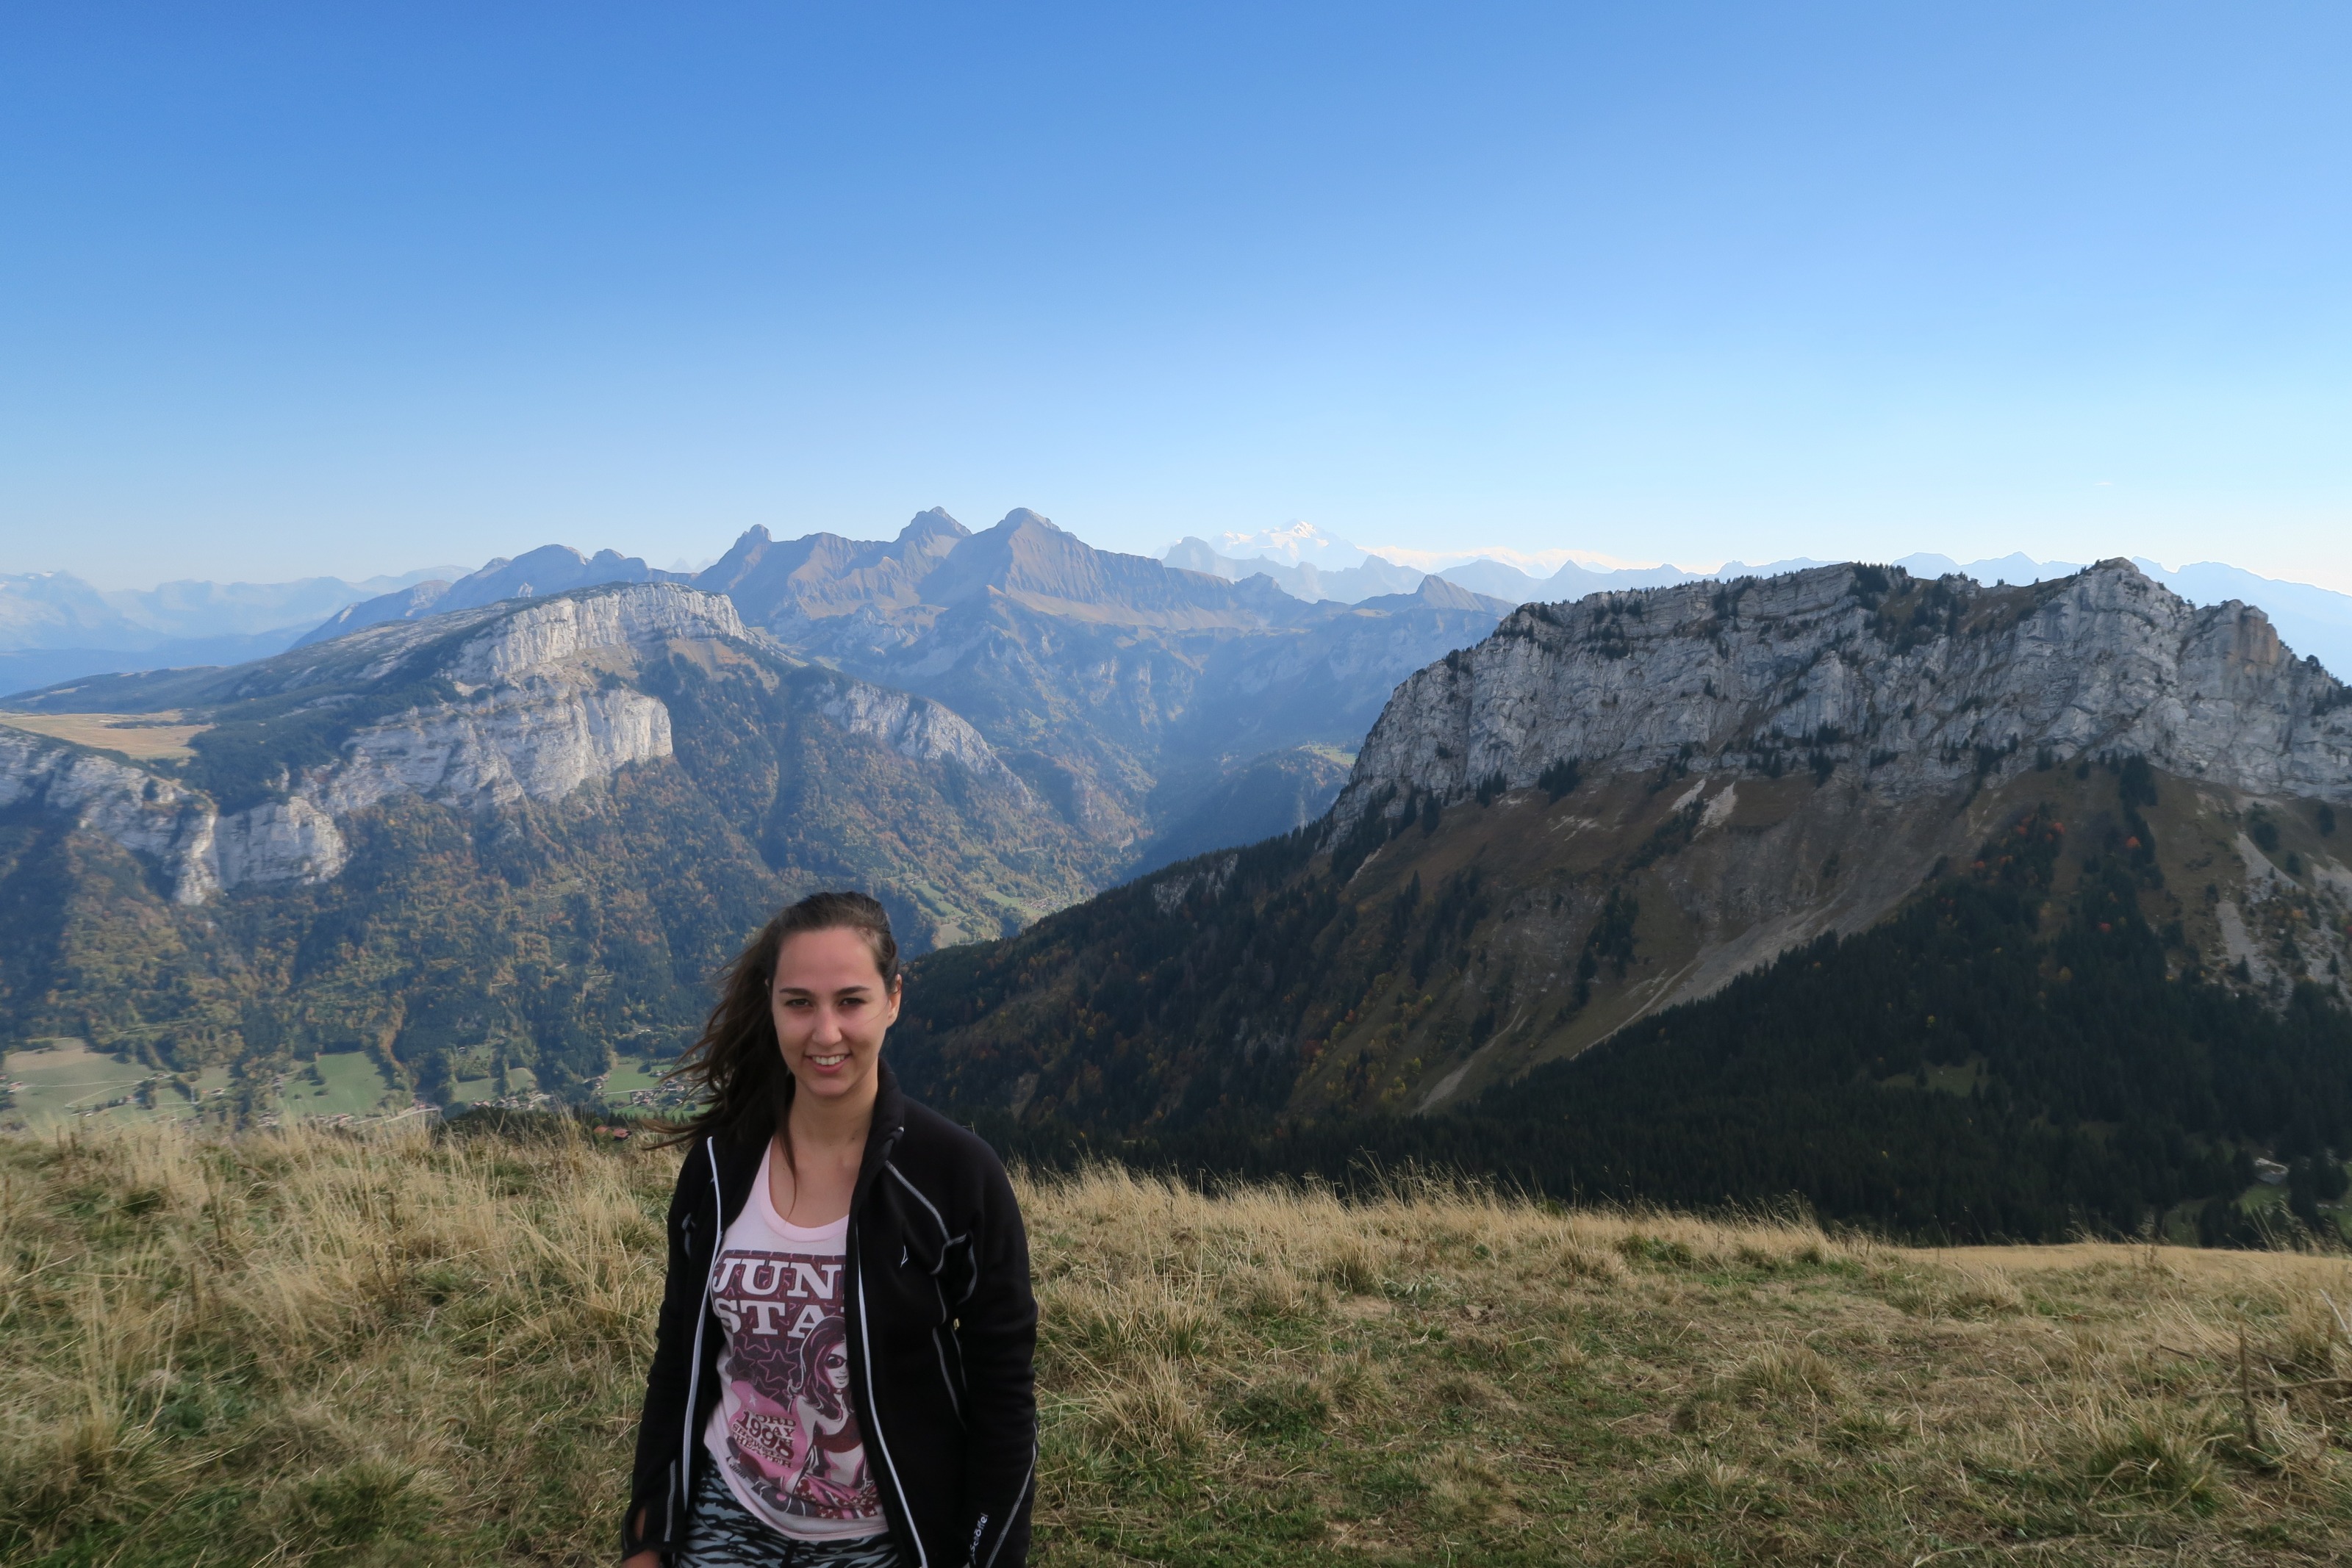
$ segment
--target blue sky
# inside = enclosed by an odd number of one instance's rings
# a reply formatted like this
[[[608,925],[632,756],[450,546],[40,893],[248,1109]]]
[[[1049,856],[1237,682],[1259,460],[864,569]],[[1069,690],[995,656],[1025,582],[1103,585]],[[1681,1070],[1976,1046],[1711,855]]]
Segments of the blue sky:
[[[1306,520],[1367,545],[1587,550],[1633,561],[1994,553],[2211,559],[2352,591],[2351,12],[2325,5],[984,6],[247,5],[11,6],[0,26],[0,571],[65,568],[112,587],[177,576],[364,575],[562,542],[700,559],[751,524],[883,535],[934,503],[976,524],[1025,504],[1114,549]]]

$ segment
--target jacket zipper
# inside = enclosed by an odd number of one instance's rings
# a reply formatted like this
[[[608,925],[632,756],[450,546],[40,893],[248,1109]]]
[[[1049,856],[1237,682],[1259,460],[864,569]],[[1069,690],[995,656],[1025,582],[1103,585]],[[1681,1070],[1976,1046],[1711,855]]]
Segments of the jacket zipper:
[[[917,1568],[929,1568],[928,1555],[920,1530],[917,1528],[882,1429],[872,1365],[870,1335],[863,1286],[863,1254],[858,1214],[854,1211],[848,1231],[857,1319],[857,1340],[864,1364],[866,1396],[866,1419],[878,1449],[882,1469],[887,1471],[917,1548]],[[886,1166],[898,1134],[894,1131],[880,1150],[877,1169]]]

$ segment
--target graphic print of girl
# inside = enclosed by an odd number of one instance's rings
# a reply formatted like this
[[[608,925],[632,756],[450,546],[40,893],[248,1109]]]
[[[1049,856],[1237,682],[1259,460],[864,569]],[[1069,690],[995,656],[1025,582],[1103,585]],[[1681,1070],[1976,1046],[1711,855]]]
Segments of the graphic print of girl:
[[[874,1487],[862,1437],[848,1396],[850,1375],[845,1322],[840,1317],[824,1318],[806,1336],[800,1348],[788,1475],[788,1509],[822,1517],[861,1517],[872,1511]]]

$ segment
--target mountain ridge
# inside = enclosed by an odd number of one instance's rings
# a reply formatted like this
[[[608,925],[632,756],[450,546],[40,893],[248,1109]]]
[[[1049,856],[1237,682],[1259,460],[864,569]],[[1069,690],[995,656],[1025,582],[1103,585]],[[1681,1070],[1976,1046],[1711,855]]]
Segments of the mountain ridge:
[[[2346,687],[2313,661],[2293,658],[2259,609],[2232,601],[2199,611],[2118,559],[2053,584],[1967,592],[1876,568],[1825,567],[1773,578],[1521,607],[1479,648],[1424,669],[1405,682],[1367,739],[1336,820],[1350,827],[1374,785],[1454,799],[1493,774],[1521,789],[1563,759],[1641,769],[1675,759],[1702,774],[1727,754],[1752,768],[1763,756],[1798,751],[1838,764],[1868,763],[1874,788],[1943,789],[1988,773],[1982,751],[2052,748],[2062,762],[2095,748],[2136,752],[2176,774],[2352,803],[2352,711]],[[1671,684],[1675,700],[1623,705],[1626,693]]]

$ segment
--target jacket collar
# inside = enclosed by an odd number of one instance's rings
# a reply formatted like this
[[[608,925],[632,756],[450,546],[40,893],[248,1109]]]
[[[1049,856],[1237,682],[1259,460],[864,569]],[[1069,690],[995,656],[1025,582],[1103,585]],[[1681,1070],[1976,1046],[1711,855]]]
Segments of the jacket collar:
[[[904,1129],[907,1103],[887,1061],[877,1061],[877,1089],[867,1139],[852,1199],[852,1216],[863,1212],[865,1197]]]
[[[773,1133],[772,1126],[746,1126],[712,1135],[724,1221],[731,1223],[742,1207]],[[852,1199],[853,1214],[861,1208],[864,1196],[904,1130],[908,1103],[886,1059],[877,1062],[877,1086],[869,1130]]]

